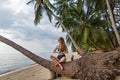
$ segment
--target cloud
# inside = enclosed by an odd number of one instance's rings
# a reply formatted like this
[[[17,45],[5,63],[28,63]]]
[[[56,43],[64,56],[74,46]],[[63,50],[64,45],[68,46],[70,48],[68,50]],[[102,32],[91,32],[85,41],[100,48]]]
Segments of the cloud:
[[[0,6],[1,13],[0,14],[0,35],[2,35],[12,40],[28,49],[33,51],[34,52],[47,51],[51,51],[51,50],[57,42],[58,37],[61,36],[65,37],[65,33],[63,33],[62,34],[61,29],[56,29],[54,26],[54,22],[52,23],[51,24],[46,16],[45,15],[38,26],[34,26],[34,13],[33,6],[26,5],[26,4],[29,0],[28,1],[24,0],[4,0],[6,1],[1,1]],[[7,51],[8,49],[9,48],[4,48],[4,49],[0,47],[1,48],[0,50],[3,49],[2,51],[6,49]],[[12,53],[13,50],[10,49]]]

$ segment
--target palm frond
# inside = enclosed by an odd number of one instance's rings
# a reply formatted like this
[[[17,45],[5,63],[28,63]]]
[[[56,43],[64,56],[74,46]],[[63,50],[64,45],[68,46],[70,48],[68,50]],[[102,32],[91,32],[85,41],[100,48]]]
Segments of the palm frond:
[[[51,0],[44,0],[44,4],[45,2],[46,4],[52,11],[56,11],[57,10],[54,6],[50,1]]]
[[[39,24],[42,17],[42,12],[41,14],[42,10],[41,5],[37,4],[35,6],[35,15],[34,24],[37,25]]]
[[[105,9],[105,3],[104,5],[105,1],[106,0],[96,0],[96,7],[95,5],[97,11],[99,8],[100,11],[104,11]]]
[[[83,5],[83,1],[81,0],[79,0],[77,4],[77,12],[78,10],[79,14],[84,6]]]
[[[50,10],[46,4],[44,4],[44,9],[45,9],[50,22],[51,22],[52,18],[52,16],[53,12]]]
[[[60,27],[60,24],[58,20],[55,24],[55,27],[58,28]]]
[[[37,0],[30,0],[30,1],[26,3],[28,5],[35,2]]]

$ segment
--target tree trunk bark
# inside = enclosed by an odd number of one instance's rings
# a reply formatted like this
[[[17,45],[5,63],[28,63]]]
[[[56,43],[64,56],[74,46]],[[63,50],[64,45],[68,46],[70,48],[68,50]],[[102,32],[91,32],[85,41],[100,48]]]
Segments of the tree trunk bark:
[[[110,16],[110,17],[112,24],[113,29],[115,33],[117,40],[117,41],[120,47],[120,36],[117,29],[115,22],[115,21],[112,10],[111,11],[111,7],[109,3],[109,0],[105,0],[107,5]]]
[[[76,61],[71,62],[63,63],[64,70],[62,70],[58,67],[56,67],[54,63],[50,61],[36,55],[30,51],[26,49],[12,41],[0,35],[0,41],[12,47],[20,52],[24,55],[29,58],[35,62],[48,69],[53,72],[57,72],[56,73],[64,75],[69,77],[73,77],[74,73],[75,74],[77,73],[75,72],[77,69],[77,67],[75,68],[74,69],[75,65],[70,65],[72,64]],[[67,66],[68,64],[69,66],[70,67]]]
[[[49,69],[49,70],[65,76],[72,78],[83,80],[115,80],[115,77],[118,75],[120,75],[120,48],[117,49],[113,51],[104,53],[88,53],[83,56],[81,56],[83,57],[69,62],[63,63],[62,64],[64,68],[64,70],[62,70],[58,67],[57,67],[50,61],[42,58],[34,54],[21,46],[20,46],[14,42],[8,39],[1,36],[0,37],[0,41],[10,46],[19,51],[32,60],[46,68]]]

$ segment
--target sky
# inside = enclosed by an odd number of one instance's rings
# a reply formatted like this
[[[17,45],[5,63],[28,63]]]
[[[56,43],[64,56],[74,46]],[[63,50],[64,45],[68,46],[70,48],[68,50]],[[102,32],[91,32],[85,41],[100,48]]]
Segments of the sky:
[[[61,32],[61,30],[60,28],[58,29],[54,27],[54,25],[55,21],[54,20],[51,24],[45,14],[43,18],[42,17],[41,23],[37,26],[34,25],[34,6],[30,5],[26,5],[26,3],[30,0],[1,0],[0,3],[0,35],[1,35],[13,41],[27,49],[35,53],[40,52],[52,52],[53,49],[57,43],[58,36],[59,37],[63,36],[65,40],[65,37],[66,33]],[[13,53],[17,52],[16,50],[1,42],[0,43],[0,53]]]

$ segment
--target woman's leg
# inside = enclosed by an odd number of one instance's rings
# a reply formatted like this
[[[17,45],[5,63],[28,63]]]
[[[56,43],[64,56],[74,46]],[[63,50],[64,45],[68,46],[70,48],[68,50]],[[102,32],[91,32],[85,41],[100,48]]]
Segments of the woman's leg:
[[[56,57],[52,56],[50,56],[51,60],[57,64],[61,69],[62,71],[63,69],[63,68],[59,61]]]
[[[56,67],[58,65],[56,61],[60,62],[59,61],[59,59],[55,58],[57,57],[51,56],[50,55],[51,60],[56,64]]]
[[[62,62],[66,62],[66,58],[64,57],[63,57],[59,60],[60,64]]]

